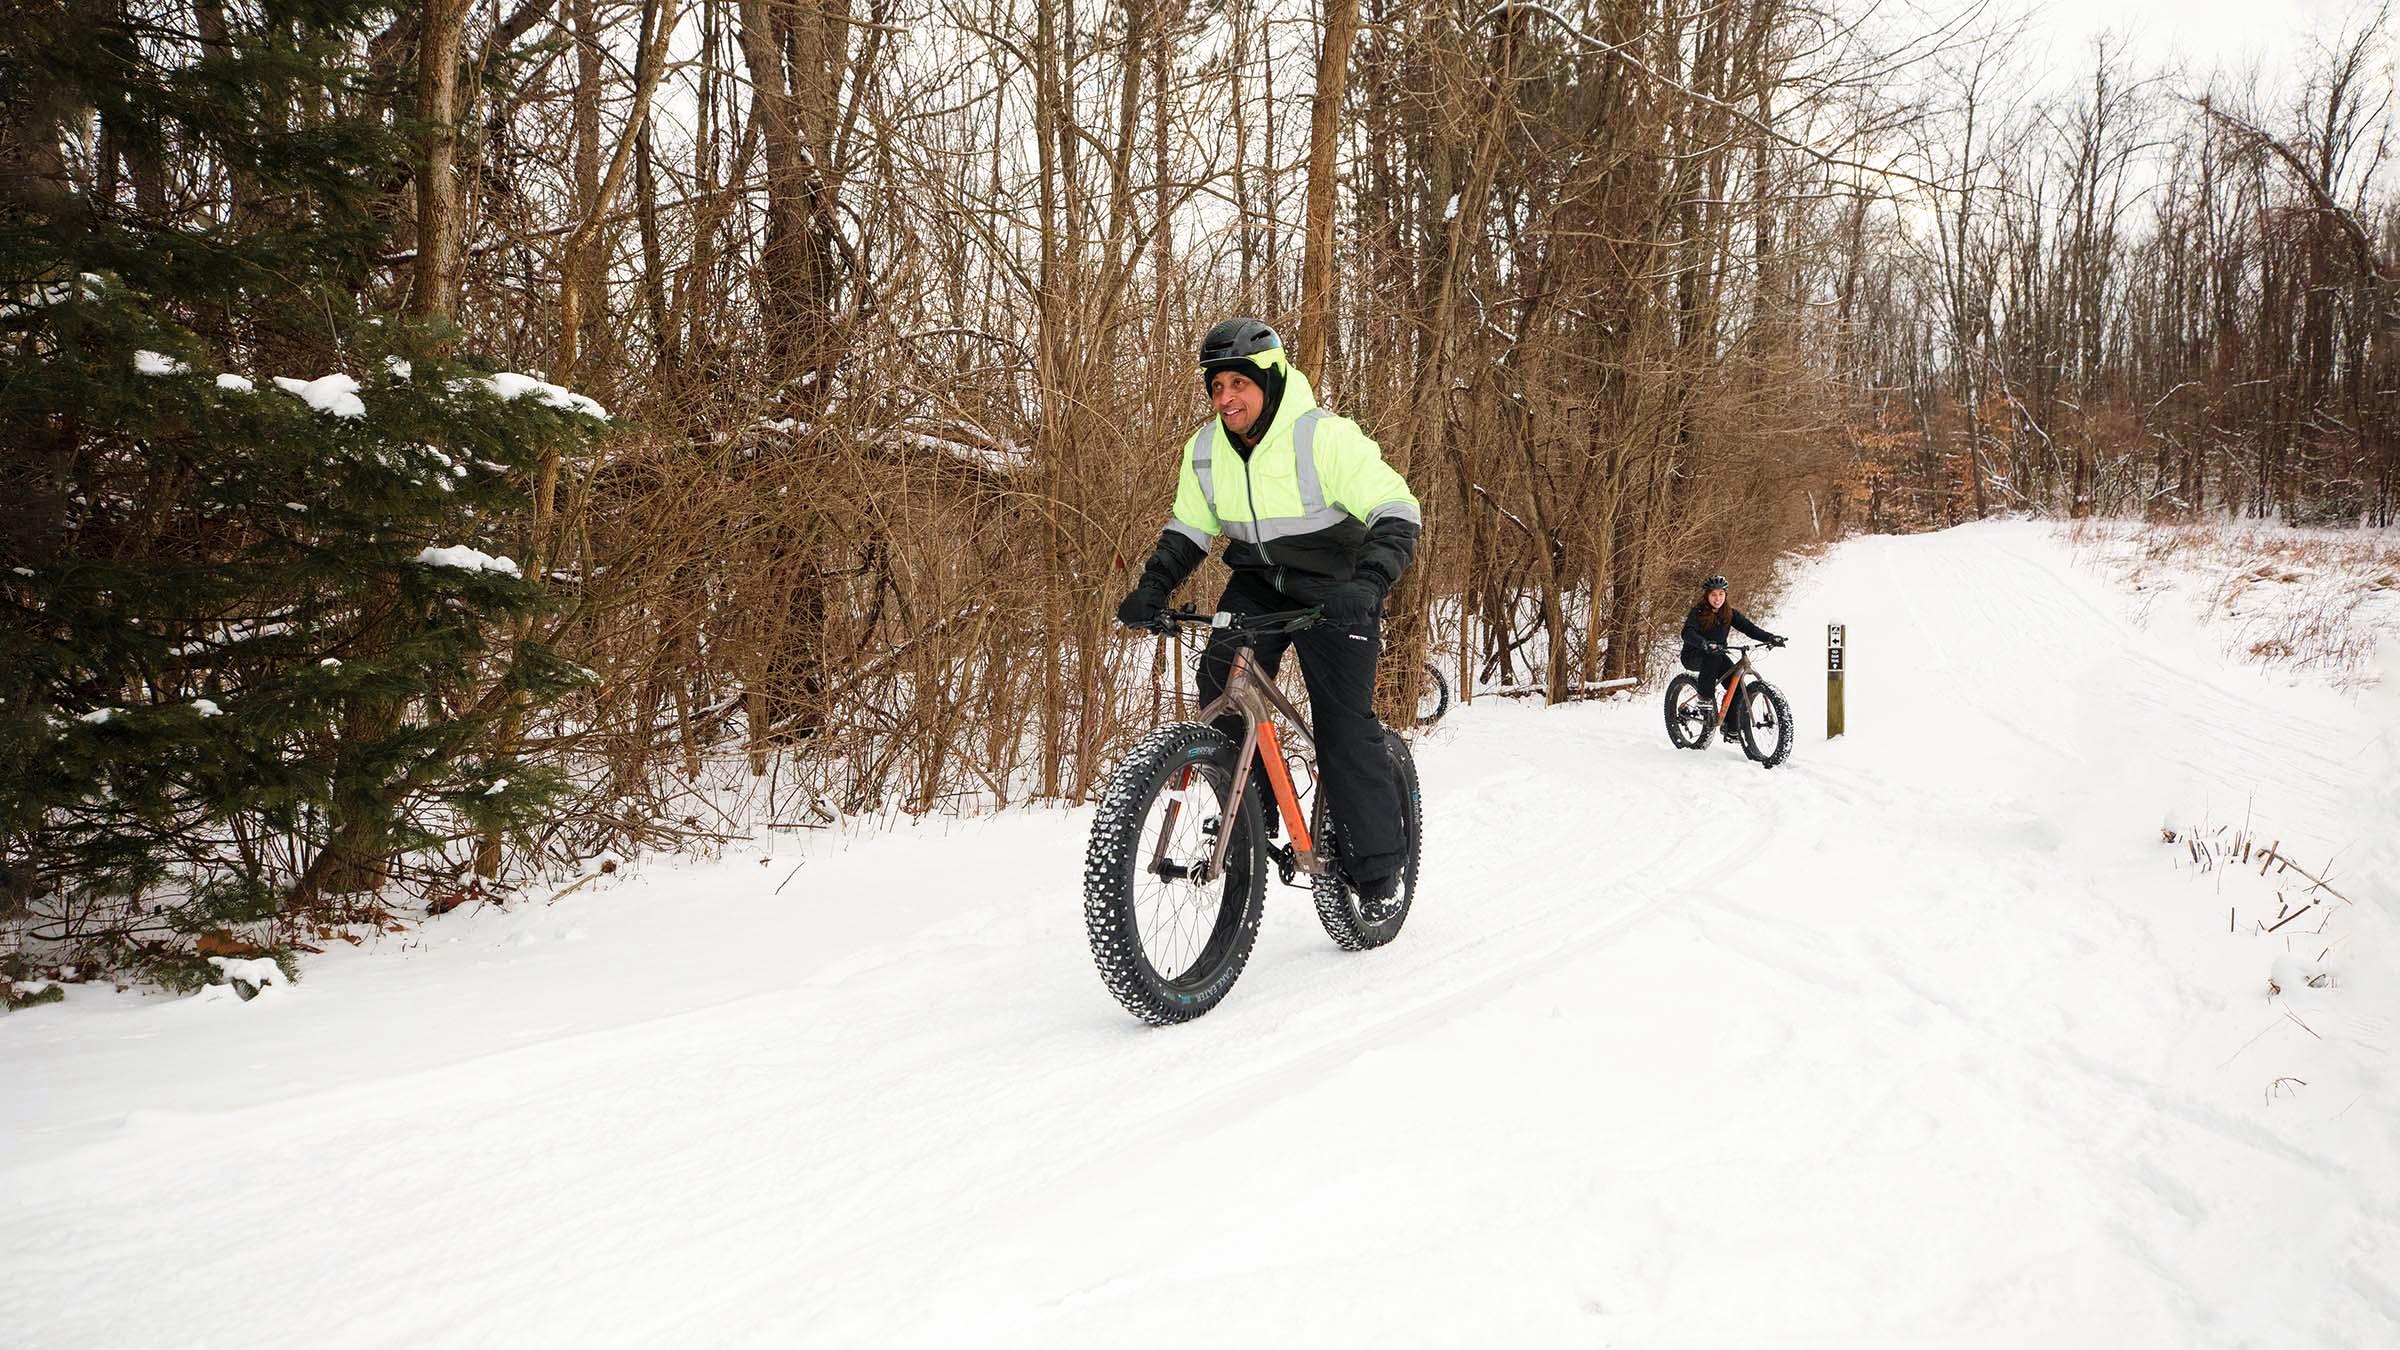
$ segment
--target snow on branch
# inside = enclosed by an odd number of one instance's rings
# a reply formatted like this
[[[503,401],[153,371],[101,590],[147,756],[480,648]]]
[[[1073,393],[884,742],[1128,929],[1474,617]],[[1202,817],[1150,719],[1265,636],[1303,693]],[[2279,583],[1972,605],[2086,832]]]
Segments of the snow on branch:
[[[545,406],[577,412],[602,422],[610,421],[610,415],[603,405],[586,396],[528,375],[514,372],[501,372],[487,378],[483,383],[502,401],[512,401],[528,394],[536,395]]]
[[[274,377],[273,382],[276,386],[302,399],[319,412],[347,419],[364,418],[365,412],[364,403],[356,396],[360,386],[354,377],[337,373],[306,382],[287,377]]]
[[[510,557],[489,555],[466,545],[429,546],[416,555],[415,561],[431,566],[471,571],[490,571],[512,576],[521,576],[519,565]]]

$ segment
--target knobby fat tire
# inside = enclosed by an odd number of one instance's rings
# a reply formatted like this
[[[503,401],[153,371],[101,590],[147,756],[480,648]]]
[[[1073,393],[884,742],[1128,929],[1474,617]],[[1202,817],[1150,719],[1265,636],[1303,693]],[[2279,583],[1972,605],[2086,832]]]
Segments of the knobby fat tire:
[[[1253,948],[1263,909],[1266,864],[1257,781],[1247,784],[1237,811],[1224,812],[1221,799],[1233,773],[1236,747],[1212,725],[1179,722],[1146,734],[1112,773],[1104,789],[1087,848],[1085,871],[1085,914],[1088,938],[1102,982],[1129,1012],[1154,1026],[1181,1023],[1203,1015],[1219,1003],[1237,980]],[[1219,820],[1230,818],[1235,833],[1218,888],[1218,908],[1200,956],[1189,971],[1171,979],[1156,972],[1141,942],[1137,878],[1146,858],[1143,829],[1175,772],[1196,761],[1219,797]]]
[[[1788,759],[1794,740],[1791,709],[1783,693],[1773,685],[1753,677],[1745,681],[1743,697],[1749,704],[1745,709],[1742,732],[1745,753],[1764,768],[1771,769],[1780,765]],[[1774,726],[1774,742],[1762,746],[1763,734],[1758,725],[1762,709],[1756,706],[1760,701],[1770,705]]]
[[[1420,783],[1413,756],[1405,740],[1387,727],[1384,732],[1386,751],[1398,771],[1404,791],[1407,848],[1397,906],[1380,921],[1367,920],[1357,895],[1340,874],[1339,868],[1313,878],[1311,887],[1320,921],[1329,937],[1345,951],[1360,951],[1384,945],[1395,939],[1414,904],[1422,852],[1422,813]],[[1339,859],[1339,822],[1332,819],[1321,792],[1314,822],[1316,850],[1321,857]]]
[[[1436,724],[1446,715],[1451,703],[1451,692],[1448,681],[1437,666],[1430,662],[1424,662],[1421,668],[1430,681],[1437,697],[1435,705],[1429,713],[1420,714],[1416,719],[1416,726],[1420,728],[1430,727]]]
[[[1703,706],[1696,677],[1684,672],[1673,677],[1666,688],[1664,706],[1664,719],[1671,744],[1684,749],[1699,749],[1708,746],[1716,728],[1716,720]],[[1702,707],[1703,713],[1697,735],[1690,735],[1690,726],[1680,716],[1679,699],[1688,692],[1695,707]]]

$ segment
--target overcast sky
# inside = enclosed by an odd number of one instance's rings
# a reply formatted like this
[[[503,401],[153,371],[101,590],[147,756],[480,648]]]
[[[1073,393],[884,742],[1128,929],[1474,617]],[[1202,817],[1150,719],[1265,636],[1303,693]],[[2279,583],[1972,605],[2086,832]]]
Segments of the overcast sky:
[[[2049,69],[2074,69],[2088,52],[2091,39],[2105,30],[2126,38],[2144,66],[2157,67],[2179,57],[2197,78],[2204,78],[2213,66],[2233,70],[2255,60],[2270,81],[2301,63],[2311,51],[2310,38],[2318,35],[2328,42],[2347,16],[2355,28],[2373,11],[2353,0],[2047,0],[2019,0],[2020,9],[2032,11],[2032,38],[2049,46]]]

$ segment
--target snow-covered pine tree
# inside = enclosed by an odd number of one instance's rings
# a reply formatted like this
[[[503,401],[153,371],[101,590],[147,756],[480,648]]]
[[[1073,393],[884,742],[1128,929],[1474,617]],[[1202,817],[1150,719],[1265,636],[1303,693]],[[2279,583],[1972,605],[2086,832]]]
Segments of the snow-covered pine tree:
[[[543,452],[576,449],[606,426],[599,405],[541,382],[445,356],[445,338],[378,311],[374,263],[387,244],[377,204],[404,157],[389,99],[363,83],[365,39],[390,10],[354,0],[141,9],[37,1],[0,20],[0,538],[0,908],[56,939],[121,938],[249,920],[379,884],[396,855],[531,822],[560,780],[556,771],[494,752],[487,732],[511,703],[540,706],[589,677],[540,644],[513,637],[544,592],[502,554]]]

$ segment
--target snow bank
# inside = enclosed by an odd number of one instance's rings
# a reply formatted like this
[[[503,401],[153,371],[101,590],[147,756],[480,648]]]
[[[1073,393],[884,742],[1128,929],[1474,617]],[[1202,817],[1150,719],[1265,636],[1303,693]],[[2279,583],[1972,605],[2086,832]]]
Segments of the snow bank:
[[[2206,633],[2231,656],[2265,667],[2357,689],[2400,670],[2377,650],[2383,635],[2400,631],[2400,532],[2293,527],[2266,523],[2148,524],[2120,521],[2084,521],[2062,531],[2080,558],[2137,598],[2146,625],[2158,630],[2162,621]]]
[[[233,958],[214,956],[207,958],[223,977],[224,985],[230,987],[241,999],[248,1000],[270,988],[288,987],[290,981],[276,961],[268,958]]]

